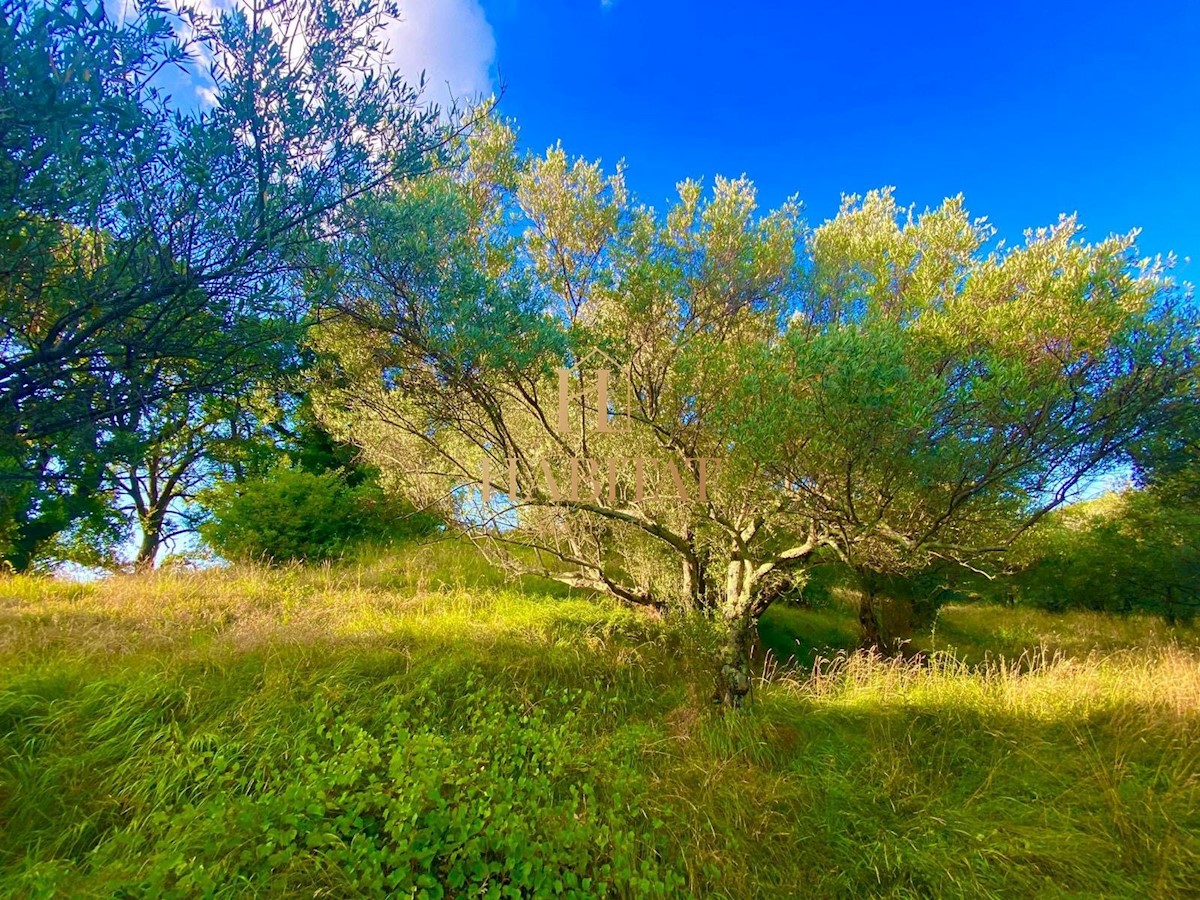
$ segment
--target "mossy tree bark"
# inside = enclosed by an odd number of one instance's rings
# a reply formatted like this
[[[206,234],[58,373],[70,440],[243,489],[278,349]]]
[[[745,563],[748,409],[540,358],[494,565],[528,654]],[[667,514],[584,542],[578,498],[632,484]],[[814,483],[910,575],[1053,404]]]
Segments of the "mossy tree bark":
[[[723,706],[729,708],[738,708],[744,705],[751,689],[751,653],[756,623],[747,615],[728,619],[723,623],[725,631],[719,659],[720,669],[717,676],[717,690],[715,699]]]

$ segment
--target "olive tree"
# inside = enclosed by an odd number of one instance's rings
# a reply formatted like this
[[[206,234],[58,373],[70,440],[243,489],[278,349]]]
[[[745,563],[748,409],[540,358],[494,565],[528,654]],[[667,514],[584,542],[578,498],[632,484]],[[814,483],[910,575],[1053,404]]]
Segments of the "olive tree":
[[[862,593],[859,615],[865,643],[888,652],[896,636],[881,633],[877,604],[884,579],[947,563],[991,577],[1003,568],[1005,552],[1023,532],[1095,479],[1128,465],[1132,453],[1186,415],[1196,333],[1186,296],[1166,281],[1162,262],[1137,259],[1133,234],[1086,244],[1073,217],[1029,234],[1021,247],[985,249],[994,232],[984,221],[971,219],[958,198],[920,216],[898,209],[889,192],[847,199],[840,214],[814,233],[806,296],[779,340],[745,376],[754,387],[770,371],[774,405],[758,398],[737,411],[746,422],[760,422],[755,452],[769,467],[800,514],[818,523],[819,540],[857,573]]]
[[[1081,478],[1115,461],[1172,383],[1177,361],[1160,302],[1165,286],[1156,270],[1130,271],[1126,241],[1080,246],[1065,227],[1034,236],[1024,252],[982,254],[984,232],[955,204],[902,228],[886,194],[854,204],[810,237],[794,203],[761,213],[747,179],[680,183],[677,200],[663,213],[629,199],[623,175],[552,149],[542,157],[516,158],[512,130],[492,122],[473,134],[464,170],[407,183],[390,196],[358,205],[324,266],[336,275],[321,289],[329,314],[317,341],[326,358],[321,407],[327,420],[360,445],[393,486],[457,523],[501,563],[647,606],[691,608],[715,619],[723,635],[717,696],[736,706],[748,691],[753,627],[783,583],[827,548],[859,568],[899,568],[939,555],[965,563],[1055,503]],[[1012,323],[1028,322],[1025,341],[1010,342]]]

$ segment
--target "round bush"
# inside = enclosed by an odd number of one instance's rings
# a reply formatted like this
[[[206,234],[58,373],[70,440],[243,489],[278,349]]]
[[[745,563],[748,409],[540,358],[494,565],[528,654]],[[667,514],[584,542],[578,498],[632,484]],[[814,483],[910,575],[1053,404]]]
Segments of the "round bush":
[[[340,471],[314,473],[281,465],[262,477],[220,484],[207,492],[203,501],[211,518],[201,528],[202,536],[225,558],[235,560],[262,560],[271,562],[322,561],[340,556],[350,547],[365,540],[415,536],[433,529],[432,519],[387,499],[377,485],[369,481],[350,488]]]

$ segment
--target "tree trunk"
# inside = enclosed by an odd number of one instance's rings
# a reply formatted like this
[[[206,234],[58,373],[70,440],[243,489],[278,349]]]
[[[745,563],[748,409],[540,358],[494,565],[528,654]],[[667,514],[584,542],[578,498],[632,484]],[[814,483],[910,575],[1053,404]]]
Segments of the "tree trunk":
[[[684,556],[682,560],[682,589],[685,608],[691,613],[702,609],[704,588],[702,575],[695,560]]]
[[[709,577],[707,552],[696,544],[694,531],[689,528],[685,537],[692,551],[681,556],[683,604],[689,612],[710,612],[716,608],[719,598],[713,596],[713,585]]]
[[[748,614],[725,622],[725,634],[719,657],[720,669],[717,679],[716,699],[723,706],[734,709],[743,706],[751,686],[751,651],[753,640],[754,624]]]
[[[860,648],[875,651],[883,655],[890,655],[891,647],[882,634],[876,608],[874,591],[867,589],[863,589],[860,594],[858,617],[860,628]]]
[[[152,515],[142,522],[143,535],[135,561],[135,567],[139,572],[154,568],[158,552],[162,542],[163,517]]]
[[[754,587],[751,564],[746,561],[735,558],[728,563],[724,601],[722,611],[723,639],[719,654],[715,701],[726,707],[737,708],[743,705],[751,687],[750,663],[755,621],[752,599]]]

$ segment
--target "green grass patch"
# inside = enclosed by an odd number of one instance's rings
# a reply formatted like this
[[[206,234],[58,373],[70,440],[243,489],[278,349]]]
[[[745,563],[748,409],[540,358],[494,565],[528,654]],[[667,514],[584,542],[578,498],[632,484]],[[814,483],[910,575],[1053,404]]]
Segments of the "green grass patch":
[[[840,606],[812,609],[789,604],[776,603],[769,608],[759,621],[759,645],[780,663],[793,665],[809,670],[818,658],[828,658],[840,651],[853,650],[858,641],[856,622],[846,609]]]
[[[0,581],[0,893],[21,896],[467,896],[768,897],[795,896],[1184,896],[1195,888],[1200,867],[1200,659],[1188,634],[1129,623],[1075,622],[1056,654],[1027,654],[1023,664],[966,665],[943,653],[919,665],[828,653],[852,636],[845,611],[770,610],[762,638],[778,659],[792,646],[807,670],[780,667],[755,683],[753,707],[736,715],[713,711],[705,632],[694,623],[657,619],[588,598],[504,584],[468,559],[443,547],[417,550],[412,557],[315,570],[236,570],[115,579],[83,588],[34,578]],[[1020,634],[1053,639],[1056,619],[964,606],[943,613],[934,640],[956,640],[980,653],[1016,648]],[[462,566],[433,575],[419,554],[449,554]]]

